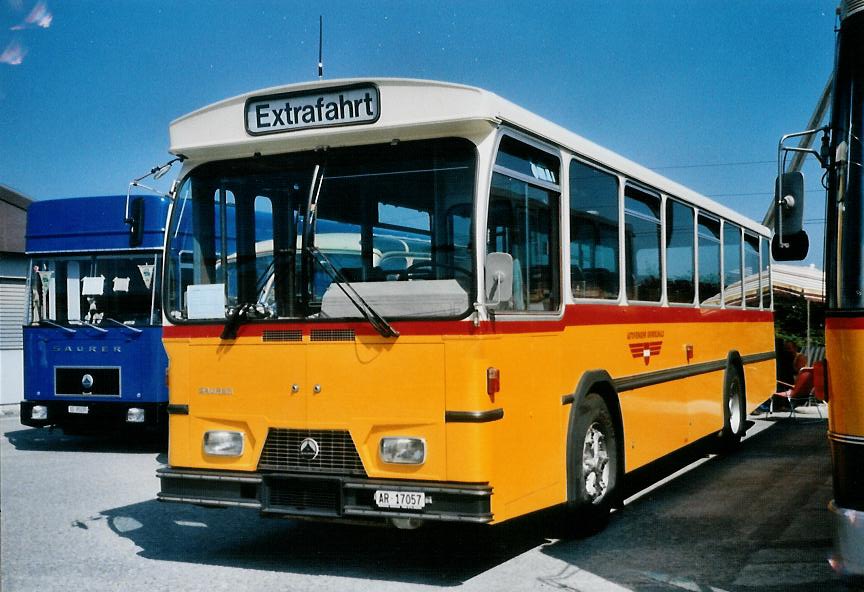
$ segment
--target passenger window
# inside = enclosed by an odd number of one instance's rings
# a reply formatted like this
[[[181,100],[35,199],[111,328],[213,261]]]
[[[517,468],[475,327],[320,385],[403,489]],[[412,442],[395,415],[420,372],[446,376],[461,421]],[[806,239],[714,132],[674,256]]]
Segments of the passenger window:
[[[760,302],[760,270],[759,239],[758,237],[745,232],[744,237],[744,275],[745,303],[748,308],[759,308]]]
[[[693,304],[695,298],[694,223],[694,212],[692,208],[674,200],[669,199],[666,203],[666,253],[667,275],[667,294],[669,302]]]
[[[627,284],[627,295],[629,300],[659,302],[661,298],[661,241],[660,202],[659,198],[628,186],[625,190],[625,265]]]
[[[490,193],[487,234],[487,252],[502,252],[510,254],[514,260],[513,281],[513,296],[510,302],[499,304],[499,310],[529,311],[546,311],[557,310],[560,300],[560,285],[558,256],[559,242],[559,192],[555,190],[559,172],[559,161],[554,156],[505,136],[501,141]]]
[[[760,239],[761,251],[761,279],[760,283],[761,289],[761,302],[762,308],[767,310],[771,308],[771,288],[770,265],[770,249],[768,240],[764,237]]]
[[[724,302],[728,306],[743,306],[743,299],[742,267],[741,252],[741,228],[724,220],[723,227]]]
[[[620,287],[619,272],[619,250],[618,231],[619,223],[618,180],[615,176],[598,170],[574,159],[570,165],[570,229],[571,287],[574,298],[617,299]]]
[[[720,270],[720,221],[700,214],[698,218],[698,262],[699,284],[698,297],[701,305],[719,306],[721,293]]]

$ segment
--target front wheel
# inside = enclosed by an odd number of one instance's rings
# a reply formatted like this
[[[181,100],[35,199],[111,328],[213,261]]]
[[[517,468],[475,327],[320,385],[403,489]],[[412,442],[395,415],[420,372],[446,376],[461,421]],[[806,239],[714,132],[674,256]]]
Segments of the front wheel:
[[[573,494],[570,503],[572,515],[570,521],[571,533],[577,536],[592,534],[604,528],[607,523],[617,485],[619,471],[618,436],[612,417],[604,400],[597,394],[591,393],[584,400],[580,406],[573,433],[574,461],[571,465],[573,472]]]

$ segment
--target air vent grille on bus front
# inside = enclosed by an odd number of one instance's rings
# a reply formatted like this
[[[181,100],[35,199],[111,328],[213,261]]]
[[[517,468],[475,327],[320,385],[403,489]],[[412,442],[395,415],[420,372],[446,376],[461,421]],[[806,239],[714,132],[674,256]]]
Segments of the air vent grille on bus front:
[[[352,329],[312,329],[310,336],[312,341],[355,341],[355,331]]]
[[[302,341],[302,332],[299,330],[264,330],[262,338],[264,342],[298,342]]]
[[[270,428],[259,462],[258,469],[263,470],[352,475],[367,475],[349,432],[344,430],[306,430]]]

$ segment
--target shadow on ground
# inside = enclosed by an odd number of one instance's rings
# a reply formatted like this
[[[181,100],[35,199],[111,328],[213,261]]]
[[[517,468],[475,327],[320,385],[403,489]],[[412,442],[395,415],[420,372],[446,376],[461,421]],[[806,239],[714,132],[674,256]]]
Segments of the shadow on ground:
[[[167,462],[167,436],[163,433],[138,431],[128,432],[121,431],[104,433],[80,434],[65,434],[62,429],[20,427],[6,431],[3,435],[17,450],[36,451],[67,452],[139,453],[144,454],[160,453],[158,459],[161,463]]]
[[[149,559],[298,574],[333,576],[443,586],[455,586],[545,542],[537,518],[516,521],[493,528],[472,527],[463,525],[431,526],[412,531],[376,526],[321,523],[262,518],[254,511],[239,509],[213,509],[151,501],[105,511],[109,527],[118,535],[129,539],[142,550],[138,554]]]

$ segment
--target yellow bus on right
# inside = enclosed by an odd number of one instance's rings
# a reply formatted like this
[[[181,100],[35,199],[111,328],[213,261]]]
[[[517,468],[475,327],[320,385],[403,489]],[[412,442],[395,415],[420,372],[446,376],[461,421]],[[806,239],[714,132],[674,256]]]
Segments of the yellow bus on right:
[[[839,22],[833,83],[825,90],[824,105],[831,97],[831,118],[827,126],[785,136],[780,142],[774,218],[775,233],[772,242],[772,254],[776,260],[801,260],[807,255],[808,239],[801,225],[803,206],[803,179],[794,160],[787,171],[786,158],[791,153],[815,155],[826,170],[826,227],[825,232],[826,308],[825,339],[826,360],[818,365],[815,372],[817,395],[829,400],[829,437],[832,453],[834,498],[829,505],[834,521],[835,545],[831,565],[842,575],[864,579],[864,165],[862,142],[864,135],[864,0],[843,0],[838,10]],[[807,142],[788,148],[784,142],[794,137],[813,138],[821,134],[821,148],[812,150]],[[820,124],[821,115],[814,115],[812,128]]]

